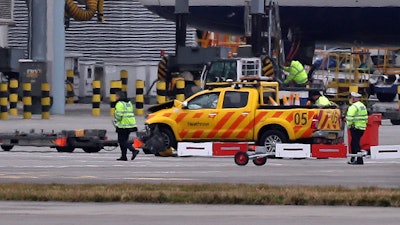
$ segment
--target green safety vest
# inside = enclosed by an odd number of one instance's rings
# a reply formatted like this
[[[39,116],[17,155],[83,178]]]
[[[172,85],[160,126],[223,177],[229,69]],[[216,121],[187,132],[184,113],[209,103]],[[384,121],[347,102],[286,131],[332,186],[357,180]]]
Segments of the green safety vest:
[[[308,76],[303,66],[299,61],[293,60],[291,63],[290,67],[284,67],[285,72],[286,71],[290,73],[289,74],[287,78],[285,79],[284,83],[287,84],[291,81],[293,80],[296,84],[305,84],[308,80]]]
[[[331,105],[331,103],[329,99],[325,96],[321,96],[316,100],[315,105],[320,106],[327,106]]]
[[[130,102],[118,101],[115,106],[115,111],[114,115],[115,123],[116,127],[124,129],[127,128],[132,128],[136,127],[136,120],[135,118],[133,104]]]
[[[358,101],[349,106],[349,107],[347,111],[346,118],[346,122],[348,126],[349,127],[353,127],[360,130],[366,130],[368,118],[368,113],[366,107],[361,101]]]

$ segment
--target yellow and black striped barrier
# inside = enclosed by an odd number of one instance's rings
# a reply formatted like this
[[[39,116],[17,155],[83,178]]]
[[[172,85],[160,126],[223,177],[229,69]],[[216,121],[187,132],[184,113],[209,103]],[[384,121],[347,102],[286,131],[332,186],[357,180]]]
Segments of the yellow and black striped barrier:
[[[101,84],[100,80],[94,80],[92,86],[93,84],[93,88],[92,105],[92,115],[95,116],[100,116],[101,112],[100,107],[101,98],[100,91]]]
[[[157,100],[157,103],[162,103],[166,102],[166,93],[167,95],[166,86],[166,82],[164,81],[159,80],[157,83],[156,87],[157,97],[156,96]]]
[[[10,104],[9,114],[13,116],[17,116],[18,114],[17,104],[18,102],[18,80],[14,79],[11,79],[9,85],[9,106]]]
[[[143,115],[144,113],[144,81],[142,80],[136,80],[136,115]]]
[[[185,80],[182,78],[178,79],[177,78],[176,85],[176,99],[183,102],[185,99],[184,88],[185,90]]]
[[[121,80],[112,80],[110,84],[110,98],[109,96],[110,104],[110,115],[113,116],[115,111],[116,99],[116,93],[121,90],[121,86],[122,86]]]
[[[74,81],[74,71],[72,70],[67,70],[66,74],[67,78],[66,77],[67,83],[66,82],[67,97],[67,104],[73,104],[74,102],[74,85],[73,87]]]
[[[50,109],[51,105],[50,92],[50,84],[48,83],[42,83],[41,86],[41,110],[42,110],[41,114],[41,118],[44,119],[50,119]]]
[[[3,120],[7,120],[8,118],[8,84],[6,83],[0,83],[0,119]]]
[[[23,118],[26,119],[31,119],[32,117],[32,104],[31,87],[31,83],[23,83],[22,88],[23,86],[23,99],[22,97],[23,105]]]
[[[128,77],[128,72],[125,70],[121,70],[120,73],[121,87],[121,91],[125,93],[126,95],[127,91],[127,87]]]

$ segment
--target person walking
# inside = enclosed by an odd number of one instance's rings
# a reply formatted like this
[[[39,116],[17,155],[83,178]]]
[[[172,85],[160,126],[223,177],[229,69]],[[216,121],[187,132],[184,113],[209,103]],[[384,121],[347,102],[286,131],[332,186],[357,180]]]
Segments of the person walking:
[[[123,161],[127,161],[127,149],[132,150],[132,155],[131,160],[134,160],[139,151],[134,148],[131,143],[128,143],[130,133],[137,131],[136,120],[134,113],[134,109],[133,105],[127,98],[125,92],[120,91],[116,93],[116,101],[114,116],[114,125],[115,125],[118,138],[118,142],[120,147],[121,153],[121,157],[116,160]]]
[[[308,76],[303,66],[300,62],[296,60],[292,60],[290,63],[290,66],[286,67],[288,66],[283,67],[284,71],[288,72],[289,74],[285,80],[284,79],[284,84],[286,85],[298,87],[304,87],[307,85],[308,81]]]
[[[367,126],[368,116],[368,112],[366,106],[360,101],[362,96],[361,94],[355,92],[351,92],[351,99],[352,103],[349,107],[346,114],[346,123],[350,130],[351,137],[351,141],[350,146],[351,146],[352,154],[356,154],[361,151],[360,141],[365,131]],[[349,164],[363,164],[363,157],[351,157]]]

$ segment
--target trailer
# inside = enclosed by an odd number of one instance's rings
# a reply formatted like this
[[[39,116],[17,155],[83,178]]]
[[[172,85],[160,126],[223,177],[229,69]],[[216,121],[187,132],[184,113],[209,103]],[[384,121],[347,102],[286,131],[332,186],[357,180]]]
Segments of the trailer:
[[[60,132],[46,132],[42,129],[41,132],[37,132],[33,129],[28,132],[19,131],[17,130],[13,132],[5,133],[0,133],[0,146],[5,151],[10,151],[15,146],[23,146],[46,147],[55,148],[59,152],[73,152],[75,148],[82,148],[84,152],[90,153],[97,152],[106,147],[110,146],[117,147],[119,142],[116,140],[108,140],[106,134],[106,130],[100,129],[87,129],[67,130],[63,130]]]

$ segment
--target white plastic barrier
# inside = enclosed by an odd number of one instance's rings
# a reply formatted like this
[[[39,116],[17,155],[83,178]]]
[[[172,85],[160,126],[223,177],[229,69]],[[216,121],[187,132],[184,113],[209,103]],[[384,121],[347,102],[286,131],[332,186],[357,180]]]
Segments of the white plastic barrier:
[[[311,153],[310,146],[309,144],[300,144],[296,143],[292,144],[285,144],[277,143],[276,146],[276,150],[275,155],[276,157],[289,158],[307,158],[311,157]]]
[[[400,145],[381,145],[379,146],[371,146],[371,150],[370,148],[371,154],[371,159],[389,159],[400,158]]]
[[[213,152],[213,142],[203,142],[199,143],[191,142],[178,142],[178,147],[177,152],[178,156],[212,156]]]

